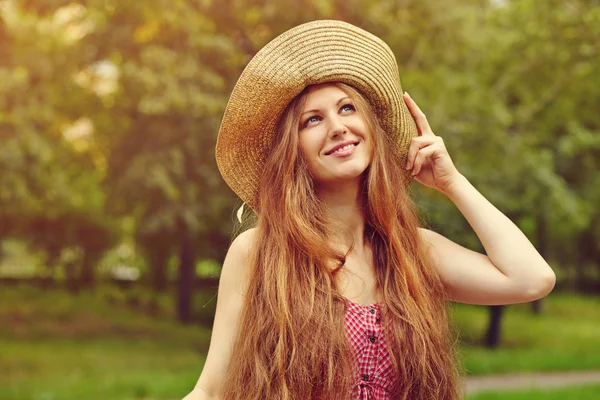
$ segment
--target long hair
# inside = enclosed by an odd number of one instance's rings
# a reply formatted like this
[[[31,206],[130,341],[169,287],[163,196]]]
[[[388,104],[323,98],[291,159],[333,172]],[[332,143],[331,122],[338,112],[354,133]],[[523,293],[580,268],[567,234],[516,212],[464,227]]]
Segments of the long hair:
[[[300,400],[311,399],[348,400],[357,372],[354,357],[345,333],[345,301],[336,284],[335,275],[343,266],[346,255],[330,245],[334,228],[329,221],[326,207],[316,194],[315,182],[298,147],[298,129],[300,116],[306,100],[306,89],[289,104],[278,125],[276,140],[261,177],[254,247],[249,258],[250,274],[241,320],[221,394],[223,400],[243,399],[248,400],[271,399]],[[361,94],[349,85],[336,83],[353,101],[357,110],[365,120],[373,139],[374,151],[372,162],[361,178],[360,200],[365,218],[365,239],[373,249],[377,288],[382,295],[382,323],[397,382],[392,389],[392,398],[407,400],[454,400],[462,398],[455,334],[449,323],[446,295],[443,285],[427,257],[418,230],[420,224],[413,203],[402,185],[403,171],[391,150],[394,146],[378,122],[374,112]]]

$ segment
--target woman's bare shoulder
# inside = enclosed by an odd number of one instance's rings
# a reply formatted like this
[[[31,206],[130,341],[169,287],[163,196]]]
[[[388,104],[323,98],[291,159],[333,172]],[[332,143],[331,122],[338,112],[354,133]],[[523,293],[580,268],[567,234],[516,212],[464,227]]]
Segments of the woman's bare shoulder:
[[[240,256],[247,256],[250,250],[254,245],[256,236],[258,232],[258,228],[254,227],[244,231],[235,237],[230,246],[228,253],[234,253]]]
[[[232,243],[232,245],[237,242],[240,245],[250,245],[253,243],[251,243],[254,239],[258,232],[258,228],[256,227],[252,227],[242,232],[236,236]]]
[[[250,252],[255,244],[255,240],[257,233],[257,228],[251,228],[239,234],[231,243],[224,261],[220,279],[239,288],[245,285],[245,281],[248,276],[250,264],[249,261]]]

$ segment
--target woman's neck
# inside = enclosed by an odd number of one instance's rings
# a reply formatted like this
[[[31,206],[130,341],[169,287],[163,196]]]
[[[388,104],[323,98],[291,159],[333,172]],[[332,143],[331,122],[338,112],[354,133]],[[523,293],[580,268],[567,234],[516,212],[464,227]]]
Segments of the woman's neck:
[[[364,245],[364,230],[365,220],[363,212],[360,205],[359,188],[358,182],[348,182],[333,186],[329,184],[326,188],[320,187],[318,193],[319,197],[325,204],[329,212],[332,222],[335,227],[334,231],[336,234],[332,239],[333,245],[340,246],[345,250],[351,245],[357,250],[362,250]]]

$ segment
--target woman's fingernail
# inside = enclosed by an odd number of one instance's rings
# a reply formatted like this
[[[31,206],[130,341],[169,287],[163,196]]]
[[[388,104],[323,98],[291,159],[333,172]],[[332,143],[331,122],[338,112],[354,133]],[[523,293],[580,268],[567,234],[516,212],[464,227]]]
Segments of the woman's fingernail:
[[[409,97],[411,97],[409,93],[407,92],[404,93]]]

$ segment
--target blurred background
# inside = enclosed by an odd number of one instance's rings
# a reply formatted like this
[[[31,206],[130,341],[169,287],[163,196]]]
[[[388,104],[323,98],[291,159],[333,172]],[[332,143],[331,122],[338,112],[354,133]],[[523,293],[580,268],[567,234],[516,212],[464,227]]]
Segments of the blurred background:
[[[596,0],[166,0],[94,0],[78,2],[55,0],[1,0],[0,5],[0,399],[180,399],[193,387],[202,369],[209,342],[221,263],[230,242],[239,202],[220,177],[214,159],[215,139],[229,94],[246,63],[265,43],[292,26],[315,19],[342,19],[384,38],[397,57],[402,85],[426,113],[435,133],[443,137],[458,169],[497,207],[517,223],[555,270],[559,281],[553,294],[538,302],[507,307],[485,307],[451,304],[454,322],[461,337],[461,353],[470,382],[469,399],[597,399],[600,392],[600,249],[600,2]],[[483,250],[463,217],[446,198],[415,183],[410,188],[429,227],[474,250]],[[527,374],[553,371],[561,374],[543,378],[538,389],[518,389],[520,378],[503,374]],[[549,388],[545,383],[567,382],[564,388]]]

